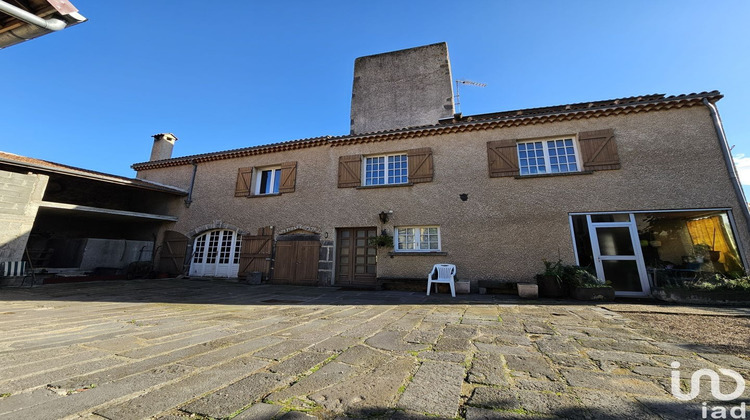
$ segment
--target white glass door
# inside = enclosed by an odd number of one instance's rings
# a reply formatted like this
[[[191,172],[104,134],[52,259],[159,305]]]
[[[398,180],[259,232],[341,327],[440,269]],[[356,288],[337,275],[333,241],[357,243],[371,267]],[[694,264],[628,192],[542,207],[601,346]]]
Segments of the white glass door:
[[[637,231],[635,219],[633,214],[609,214],[607,215],[587,215],[587,219],[597,276],[612,283],[617,296],[628,296],[637,297],[650,295],[650,289]]]
[[[220,277],[236,277],[239,269],[240,243],[241,237],[230,230],[216,230],[202,234],[195,239],[193,250],[193,256],[191,260],[190,275],[195,276]]]

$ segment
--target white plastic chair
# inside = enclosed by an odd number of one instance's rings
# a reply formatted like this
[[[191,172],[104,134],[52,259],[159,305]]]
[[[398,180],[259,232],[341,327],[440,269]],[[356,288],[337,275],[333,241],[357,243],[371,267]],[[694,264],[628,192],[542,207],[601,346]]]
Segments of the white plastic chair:
[[[437,291],[437,283],[449,283],[452,297],[455,297],[455,281],[454,277],[456,273],[456,266],[452,264],[435,264],[432,270],[428,276],[427,291],[427,295],[430,296],[430,290],[433,284],[436,284],[436,293]],[[437,274],[437,278],[433,279],[434,274]]]

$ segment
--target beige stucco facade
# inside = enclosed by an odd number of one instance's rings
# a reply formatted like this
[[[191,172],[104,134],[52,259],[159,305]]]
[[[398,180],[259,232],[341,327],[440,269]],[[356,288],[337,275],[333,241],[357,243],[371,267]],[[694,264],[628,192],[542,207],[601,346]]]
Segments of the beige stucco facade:
[[[342,142],[332,141],[313,147],[198,163],[190,208],[182,208],[172,229],[186,234],[217,220],[251,233],[264,226],[276,226],[277,232],[297,226],[314,227],[325,239],[334,240],[337,228],[373,226],[392,234],[395,226],[439,226],[443,253],[436,255],[390,255],[388,250],[378,251],[377,277],[424,278],[434,263],[456,263],[460,279],[472,281],[474,291],[478,280],[528,281],[543,268],[542,259],[575,262],[569,213],[586,212],[729,208],[732,213],[740,249],[750,249],[748,226],[733,187],[708,108],[698,103],[684,107],[581,118],[461,132],[448,132],[383,141]],[[561,176],[491,178],[488,173],[487,142],[506,139],[522,140],[575,135],[582,131],[613,129],[622,168]],[[434,181],[405,186],[362,188],[337,188],[339,156],[390,153],[425,147],[433,149]],[[234,196],[238,168],[268,166],[297,161],[296,187],[293,193],[248,198]],[[194,166],[187,164],[139,170],[139,178],[188,189]],[[393,210],[392,216],[385,226],[379,221],[378,213]],[[460,200],[460,194],[469,194],[466,201]]]

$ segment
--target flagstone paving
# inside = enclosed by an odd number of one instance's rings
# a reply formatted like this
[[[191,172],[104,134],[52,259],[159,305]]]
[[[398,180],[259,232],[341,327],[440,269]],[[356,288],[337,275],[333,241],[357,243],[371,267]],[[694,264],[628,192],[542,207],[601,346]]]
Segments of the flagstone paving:
[[[679,361],[682,391],[688,391],[691,373],[698,369],[733,369],[750,381],[750,359],[720,353],[710,348],[650,334],[648,328],[614,311],[621,305],[624,313],[635,310],[631,303],[610,303],[600,306],[564,301],[521,301],[508,296],[468,295],[451,296],[389,291],[377,292],[267,285],[251,286],[229,282],[167,279],[53,285],[27,289],[0,289],[0,418],[5,419],[293,419],[337,419],[360,418],[409,419],[457,418],[468,419],[592,419],[611,418],[678,419],[701,418],[701,401],[730,408],[750,399],[750,385],[739,401],[714,403],[707,382],[696,399],[688,403],[677,400],[670,392],[671,362]],[[731,393],[735,382],[722,375],[722,391]],[[720,309],[721,316],[747,316],[747,312]],[[694,313],[697,309],[672,306],[670,311]],[[710,313],[713,309],[704,307],[696,311]]]

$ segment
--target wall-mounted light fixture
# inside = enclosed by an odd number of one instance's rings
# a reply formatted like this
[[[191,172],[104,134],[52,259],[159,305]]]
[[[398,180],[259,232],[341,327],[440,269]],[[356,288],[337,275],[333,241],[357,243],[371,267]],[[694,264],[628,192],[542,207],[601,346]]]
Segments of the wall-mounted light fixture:
[[[384,211],[380,213],[379,212],[379,217],[380,221],[384,224],[388,222],[391,215],[392,215],[393,211],[391,210],[387,211]]]

